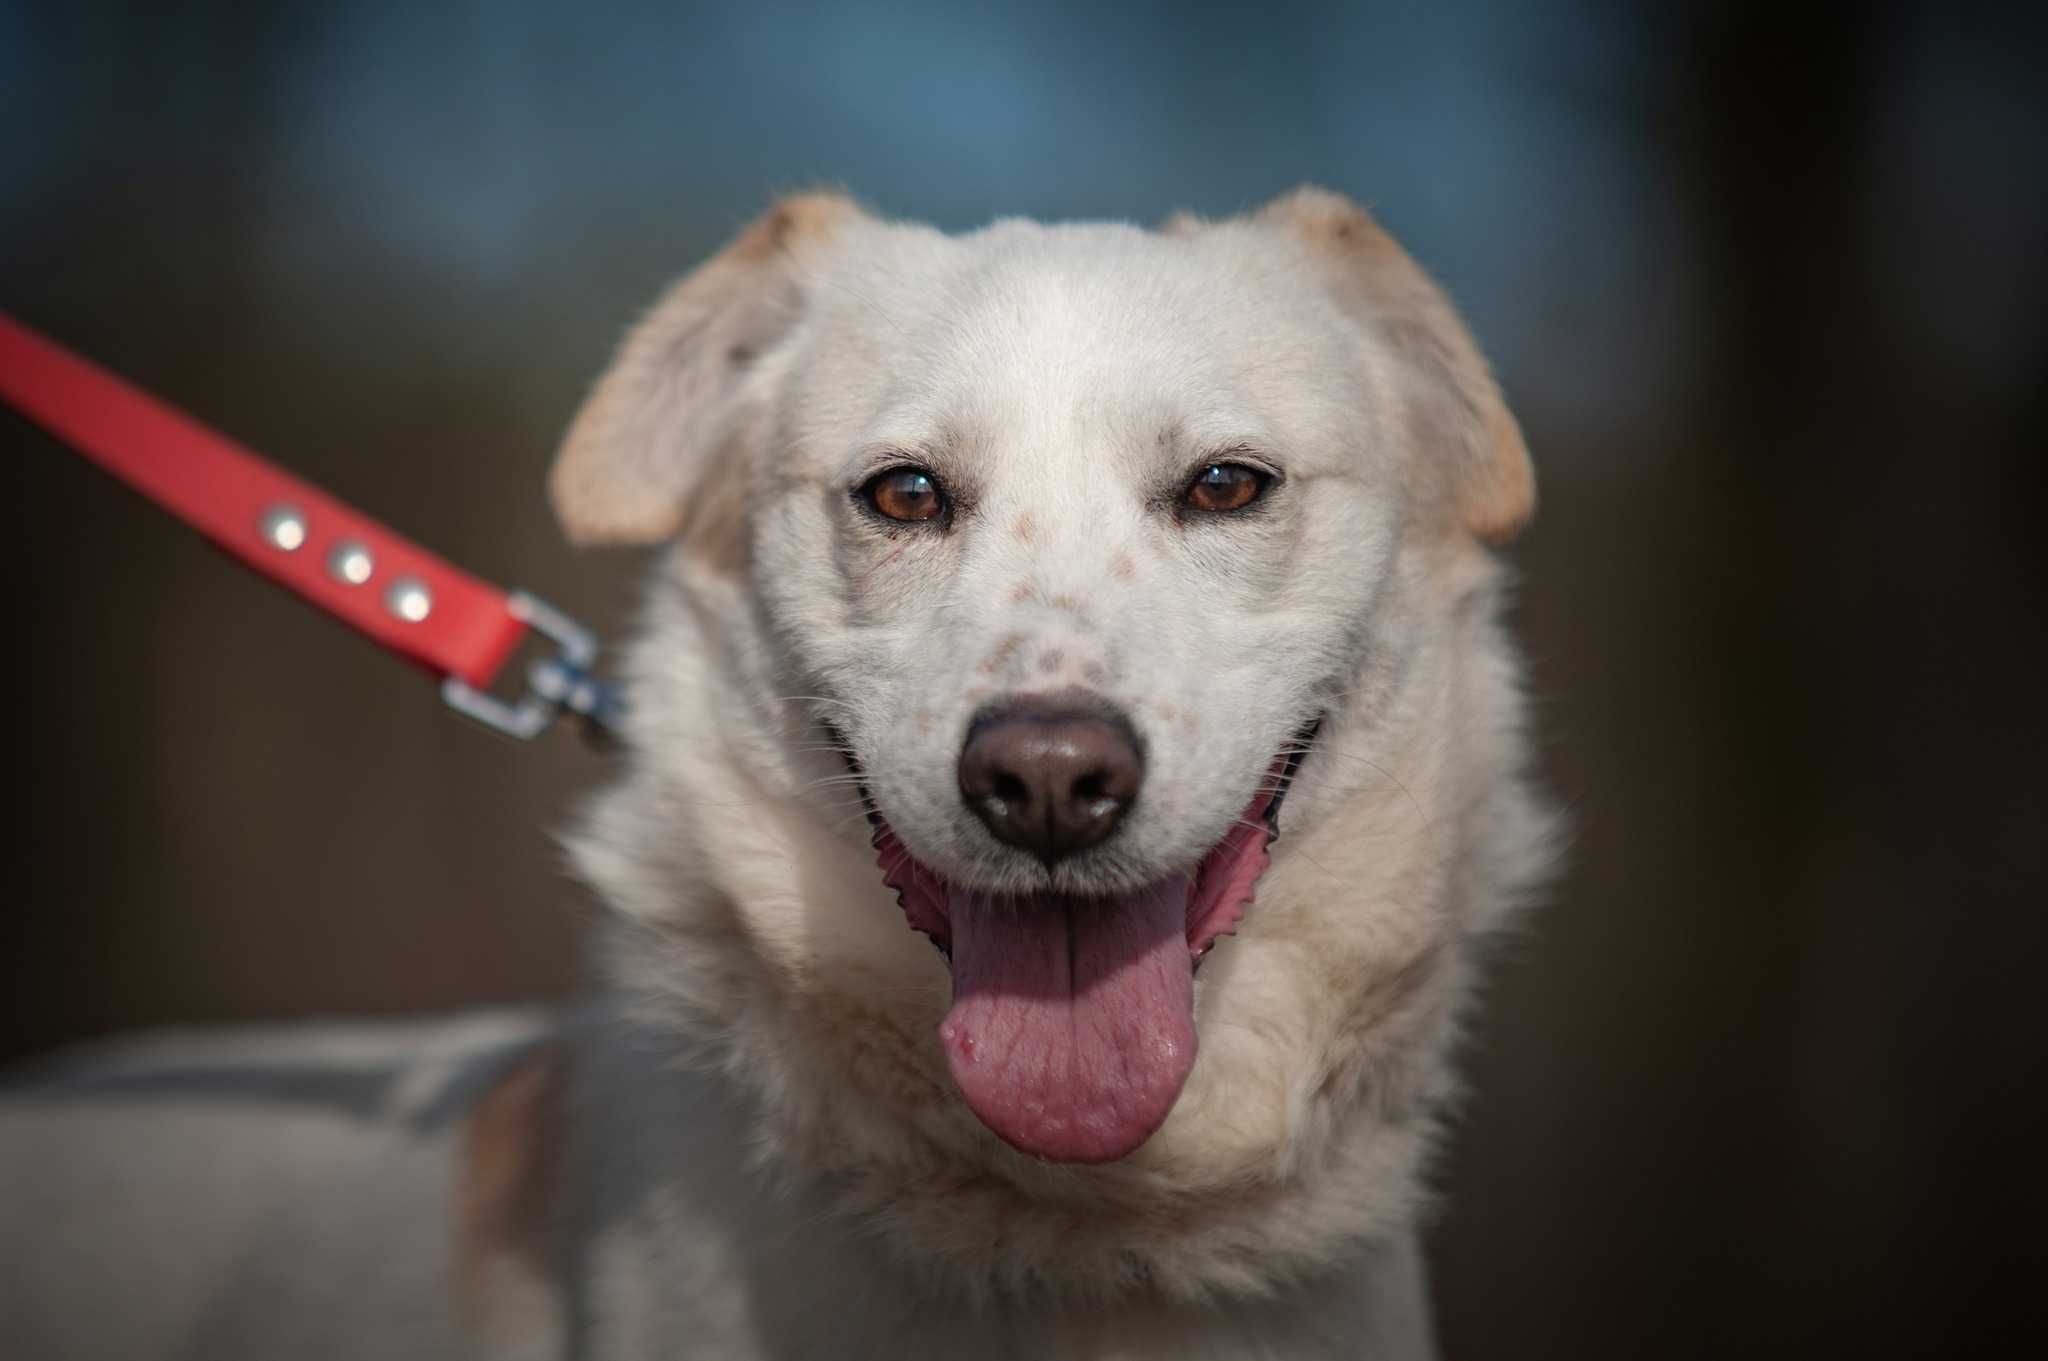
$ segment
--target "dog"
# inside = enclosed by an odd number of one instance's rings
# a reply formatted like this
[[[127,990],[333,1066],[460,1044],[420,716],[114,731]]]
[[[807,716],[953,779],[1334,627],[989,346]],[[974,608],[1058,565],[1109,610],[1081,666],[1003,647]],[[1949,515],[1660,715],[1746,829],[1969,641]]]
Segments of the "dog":
[[[1496,552],[1533,514],[1533,470],[1515,419],[1447,299],[1361,207],[1306,187],[1238,217],[1139,226],[1002,221],[961,237],[879,218],[836,192],[787,197],[666,295],[628,338],[569,429],[550,484],[560,520],[579,544],[662,545],[628,662],[622,771],[568,833],[574,867],[606,903],[600,997],[567,1013],[503,1012],[432,1024],[157,1036],[56,1061],[12,1086],[0,1124],[0,1328],[23,1356],[1344,1358],[1430,1356],[1434,1333],[1416,1237],[1430,1152],[1456,1089],[1449,1055],[1486,943],[1545,880],[1556,826],[1529,773],[1518,662],[1500,618],[1507,575]]]

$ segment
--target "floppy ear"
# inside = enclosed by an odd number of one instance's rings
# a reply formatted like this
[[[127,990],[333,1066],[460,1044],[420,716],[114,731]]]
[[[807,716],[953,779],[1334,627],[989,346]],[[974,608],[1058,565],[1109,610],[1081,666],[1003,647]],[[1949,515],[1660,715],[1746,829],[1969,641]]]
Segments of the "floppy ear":
[[[1479,539],[1497,544],[1511,538],[1533,515],[1535,493],[1533,469],[1521,433],[1476,345],[1442,292],[1368,213],[1343,195],[1306,185],[1265,205],[1255,217],[1297,234],[1324,265],[1340,304],[1387,344],[1412,381],[1404,385],[1410,416],[1427,450],[1450,460],[1449,501],[1461,526]]]
[[[746,441],[758,436],[767,394],[747,382],[755,360],[798,320],[802,299],[801,265],[808,255],[862,212],[850,199],[834,193],[787,197],[669,291],[625,340],[568,430],[550,477],[551,500],[570,540],[580,544],[643,544],[681,535],[709,559],[733,566],[744,562],[743,504],[749,475],[742,458]]]

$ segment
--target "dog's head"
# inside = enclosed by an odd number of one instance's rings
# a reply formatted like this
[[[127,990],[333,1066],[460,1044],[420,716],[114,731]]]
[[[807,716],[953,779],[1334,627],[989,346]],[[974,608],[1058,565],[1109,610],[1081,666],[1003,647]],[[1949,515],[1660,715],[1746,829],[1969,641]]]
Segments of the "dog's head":
[[[1016,1148],[1061,1161],[1123,1158],[1154,1134],[1181,1094],[1197,1050],[1194,971],[1219,935],[1235,930],[1267,867],[1283,801],[1341,728],[1391,695],[1412,652],[1419,573],[1443,573],[1518,529],[1532,509],[1532,474],[1518,431],[1474,347],[1443,298],[1368,215],[1340,196],[1305,188],[1243,218],[1165,226],[998,224],[962,238],[875,219],[836,195],[788,199],[675,289],[631,337],[573,427],[553,478],[554,500],[573,537],[586,542],[678,540],[695,574],[743,584],[750,630],[780,694],[848,767],[814,776],[821,812],[858,787],[877,853],[870,877],[896,890],[909,925],[941,945],[952,972],[952,1002],[939,1034],[954,1081],[977,1117]],[[1345,780],[1307,784],[1293,800],[1340,803]]]

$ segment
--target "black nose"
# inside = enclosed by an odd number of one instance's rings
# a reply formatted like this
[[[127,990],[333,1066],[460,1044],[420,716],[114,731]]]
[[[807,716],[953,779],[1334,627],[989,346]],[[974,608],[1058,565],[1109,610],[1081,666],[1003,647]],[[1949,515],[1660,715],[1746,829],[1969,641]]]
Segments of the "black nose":
[[[1063,701],[1011,706],[986,711],[971,728],[959,762],[959,781],[964,801],[1000,841],[1033,854],[1050,866],[1061,858],[1097,844],[1111,835],[1136,797],[1143,780],[1143,765],[1130,724],[1112,713]]]

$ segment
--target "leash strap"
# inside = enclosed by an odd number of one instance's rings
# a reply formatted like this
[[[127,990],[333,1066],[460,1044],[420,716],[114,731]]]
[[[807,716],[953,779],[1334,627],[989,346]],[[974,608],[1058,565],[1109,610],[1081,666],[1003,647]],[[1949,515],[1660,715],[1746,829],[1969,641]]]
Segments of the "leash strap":
[[[452,565],[336,499],[0,312],[0,398],[236,557],[394,652],[443,678],[443,698],[460,712],[518,738],[535,737],[563,707],[604,728],[616,720],[616,699],[588,674],[597,648],[586,630],[530,595],[500,590]],[[526,694],[508,703],[489,691],[530,630],[553,639],[560,651],[531,668]]]

